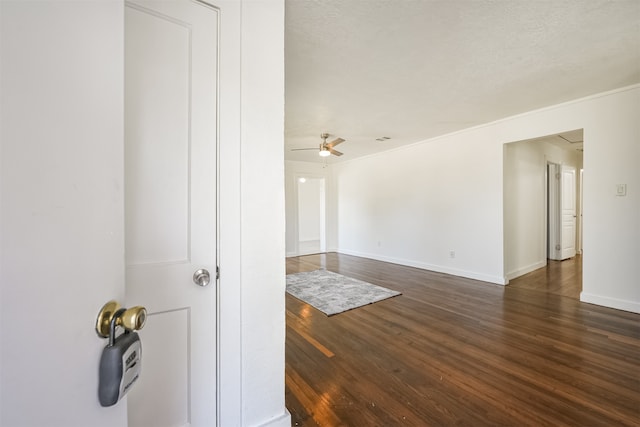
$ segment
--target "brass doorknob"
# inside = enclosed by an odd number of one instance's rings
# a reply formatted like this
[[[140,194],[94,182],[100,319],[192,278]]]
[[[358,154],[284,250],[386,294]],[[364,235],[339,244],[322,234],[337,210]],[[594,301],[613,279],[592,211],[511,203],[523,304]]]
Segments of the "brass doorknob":
[[[146,309],[141,306],[136,306],[127,309],[119,318],[119,321],[116,322],[125,329],[130,331],[137,330],[141,329],[145,325],[146,319]]]
[[[96,323],[96,333],[102,338],[109,338],[110,334],[110,327],[113,320],[116,326],[122,327],[128,331],[140,330],[145,324],[147,315],[145,307],[137,306],[126,309],[122,309],[119,303],[115,301],[110,301],[103,306],[98,315]]]
[[[111,321],[115,315],[115,314],[120,308],[120,304],[115,301],[108,301],[102,308],[99,312],[96,323],[96,331],[98,335],[102,338],[108,338],[110,333],[110,327]]]

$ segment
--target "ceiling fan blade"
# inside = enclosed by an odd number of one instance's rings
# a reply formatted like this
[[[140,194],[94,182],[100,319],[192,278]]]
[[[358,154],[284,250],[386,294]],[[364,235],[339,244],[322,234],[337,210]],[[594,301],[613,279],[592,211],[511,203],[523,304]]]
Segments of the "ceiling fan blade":
[[[289,150],[292,151],[297,151],[312,150],[316,150],[317,152],[318,148],[313,147],[315,148],[296,148]]]
[[[332,148],[341,143],[345,141],[345,140],[341,138],[338,138],[333,141],[325,145],[329,148]]]
[[[338,151],[331,148],[328,148],[329,152],[334,155],[336,156],[340,156],[344,154],[343,153]]]

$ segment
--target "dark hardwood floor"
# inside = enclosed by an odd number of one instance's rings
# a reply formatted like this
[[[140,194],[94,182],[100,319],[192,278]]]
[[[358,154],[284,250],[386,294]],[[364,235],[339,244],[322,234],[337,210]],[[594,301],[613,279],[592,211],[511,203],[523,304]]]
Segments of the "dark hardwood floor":
[[[547,266],[533,271],[510,281],[509,288],[514,288],[534,290],[567,297],[579,300],[582,287],[582,255],[576,255],[575,257],[564,261],[547,260]]]
[[[286,404],[292,416],[293,426],[590,426],[640,426],[640,315],[582,303],[555,290],[555,284],[539,284],[545,281],[532,274],[533,279],[505,287],[367,259],[329,253],[287,259],[287,274],[322,268],[402,292],[400,296],[330,317],[287,294],[286,385]]]

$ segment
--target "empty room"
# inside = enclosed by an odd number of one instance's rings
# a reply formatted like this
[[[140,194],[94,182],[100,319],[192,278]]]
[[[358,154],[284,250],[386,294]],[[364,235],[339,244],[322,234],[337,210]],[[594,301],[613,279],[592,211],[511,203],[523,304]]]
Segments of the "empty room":
[[[0,0],[0,423],[1,427],[420,426],[638,426],[640,363],[640,198],[640,1],[624,0]]]
[[[287,284],[286,309],[286,403],[294,426],[489,425],[637,425],[640,421],[640,282],[638,269],[640,158],[640,4],[632,1],[529,2],[521,1],[324,1],[285,1],[285,164]]]

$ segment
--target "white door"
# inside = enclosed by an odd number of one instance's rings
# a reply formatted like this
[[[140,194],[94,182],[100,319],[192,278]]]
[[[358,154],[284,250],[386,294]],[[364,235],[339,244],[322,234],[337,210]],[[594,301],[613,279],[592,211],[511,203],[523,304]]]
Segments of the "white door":
[[[575,256],[576,252],[576,174],[575,167],[549,163],[548,168],[548,258],[555,260],[563,260]]]
[[[560,165],[552,163],[548,163],[547,168],[547,230],[548,258],[554,260],[560,260],[560,227],[559,188],[561,176],[560,171]]]
[[[143,349],[141,376],[128,395],[129,427],[196,426],[212,426],[216,424],[216,270],[217,259],[216,200],[218,10],[196,1],[137,1],[126,2],[125,13],[125,215],[126,305],[144,305],[148,311],[147,325],[140,332]],[[211,277],[208,286],[199,286],[194,281],[194,271],[207,269]]]
[[[576,252],[581,254],[583,251],[583,186],[584,180],[583,173],[583,169],[579,169],[579,203],[578,201],[579,208],[578,224],[577,229],[578,235]]]
[[[560,258],[563,260],[576,256],[576,251],[576,170],[573,166],[561,165],[560,188],[560,197],[561,199],[559,204],[561,209]]]

